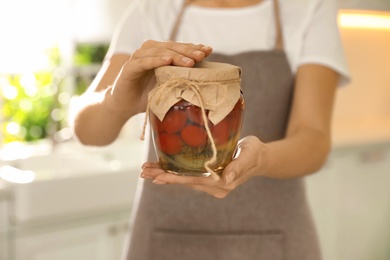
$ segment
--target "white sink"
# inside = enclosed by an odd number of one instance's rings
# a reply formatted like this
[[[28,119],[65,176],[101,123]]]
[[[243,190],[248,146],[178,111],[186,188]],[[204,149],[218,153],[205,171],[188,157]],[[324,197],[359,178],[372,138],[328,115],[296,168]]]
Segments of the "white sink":
[[[98,212],[108,212],[120,209],[131,208],[143,157],[143,147],[141,141],[130,144],[125,142],[118,142],[107,147],[101,148],[82,147],[78,144],[69,144],[66,149],[63,147],[50,154],[35,156],[6,162],[2,161],[0,164],[14,167],[20,170],[20,175],[27,174],[34,175],[30,182],[25,183],[7,182],[11,195],[13,207],[11,214],[11,220],[16,224],[21,225],[36,222],[56,221],[65,218],[73,217],[75,218]]]
[[[78,152],[64,154],[62,153],[57,153],[45,155],[34,156],[24,159],[19,159],[2,163],[23,171],[32,171],[35,177],[35,181],[41,181],[47,179],[52,179],[65,178],[71,175],[89,174],[96,170],[108,170],[109,166],[102,158],[102,156],[98,154],[90,154],[90,155]]]

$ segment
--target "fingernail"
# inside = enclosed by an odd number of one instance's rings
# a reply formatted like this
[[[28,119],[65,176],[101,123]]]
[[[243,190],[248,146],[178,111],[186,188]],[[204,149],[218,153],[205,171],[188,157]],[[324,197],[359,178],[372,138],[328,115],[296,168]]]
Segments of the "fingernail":
[[[193,60],[187,57],[182,57],[182,61],[187,64],[191,63],[192,61],[193,63]]]
[[[205,51],[212,49],[210,46],[203,46],[201,47],[203,50],[207,50]]]
[[[229,172],[226,176],[226,185],[227,185],[234,181],[235,177],[235,172],[231,171],[233,172]]]
[[[139,176],[142,178],[146,179],[150,179],[153,177],[143,174],[143,173]]]
[[[167,61],[171,60],[171,57],[167,56],[164,56],[160,58],[163,59],[161,60]]]
[[[153,183],[158,185],[162,185],[167,184],[165,182],[157,180],[153,180]]]
[[[204,53],[200,51],[196,50],[192,52],[194,53],[192,54],[197,55],[202,55],[203,54],[204,56]]]

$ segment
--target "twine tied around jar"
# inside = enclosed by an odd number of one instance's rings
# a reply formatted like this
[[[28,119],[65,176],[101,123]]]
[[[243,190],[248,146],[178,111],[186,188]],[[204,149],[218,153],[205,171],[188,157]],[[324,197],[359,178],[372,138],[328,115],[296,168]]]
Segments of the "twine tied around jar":
[[[157,97],[156,103],[157,104],[171,93],[172,90],[189,90],[193,92],[198,100],[202,118],[205,123],[204,125],[212,150],[212,157],[204,163],[204,167],[213,179],[217,180],[221,177],[209,167],[217,161],[217,148],[208,123],[208,118],[206,113],[205,104],[204,100],[201,93],[202,88],[210,85],[219,86],[229,83],[233,82],[237,82],[240,80],[232,80],[220,82],[202,82],[193,80],[189,80],[182,78],[174,78],[167,81],[150,91],[148,98],[148,102],[146,110],[146,114],[144,122],[143,129],[140,139],[144,141],[147,122],[150,110],[151,102],[157,93],[161,95]]]

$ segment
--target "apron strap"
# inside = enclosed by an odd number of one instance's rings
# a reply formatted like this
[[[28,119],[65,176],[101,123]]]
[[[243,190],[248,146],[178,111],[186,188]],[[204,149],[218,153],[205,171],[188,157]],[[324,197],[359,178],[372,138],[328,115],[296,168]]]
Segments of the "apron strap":
[[[171,32],[169,39],[171,41],[175,41],[177,37],[178,30],[180,26],[180,23],[182,19],[184,13],[187,7],[192,1],[193,0],[184,0],[183,4],[179,13],[177,17]]]
[[[276,29],[276,39],[274,49],[278,49],[279,50],[283,49],[283,38],[281,24],[280,14],[280,10],[278,0],[273,0],[274,8],[274,13]],[[187,7],[192,1],[193,0],[184,0],[183,4],[174,24],[174,25],[169,38],[170,41],[175,41],[177,37],[178,30],[180,26],[180,23],[182,19],[184,13]]]
[[[276,29],[276,39],[274,49],[278,49],[279,50],[283,49],[284,45],[283,40],[283,36],[280,11],[279,4],[278,0],[273,0],[274,6],[274,13]]]

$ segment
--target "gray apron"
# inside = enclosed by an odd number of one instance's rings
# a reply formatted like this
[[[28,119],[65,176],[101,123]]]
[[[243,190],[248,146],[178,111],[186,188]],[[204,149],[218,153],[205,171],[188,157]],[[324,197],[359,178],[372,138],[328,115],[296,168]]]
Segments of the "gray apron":
[[[148,180],[144,181],[134,217],[127,255],[127,260],[303,260],[321,260],[317,237],[306,198],[303,179],[279,180],[263,177],[254,177],[221,200],[206,194],[177,185],[155,185]],[[246,110],[242,135],[256,135],[265,143],[283,138],[288,120],[293,89],[294,78],[283,49],[278,3],[274,1],[277,36],[274,51],[256,51],[232,55],[213,54],[208,60],[230,63],[242,67],[242,85],[246,106]],[[172,38],[174,40],[184,11],[187,4],[185,4],[173,29]],[[149,160],[156,160],[153,149],[151,150]]]

